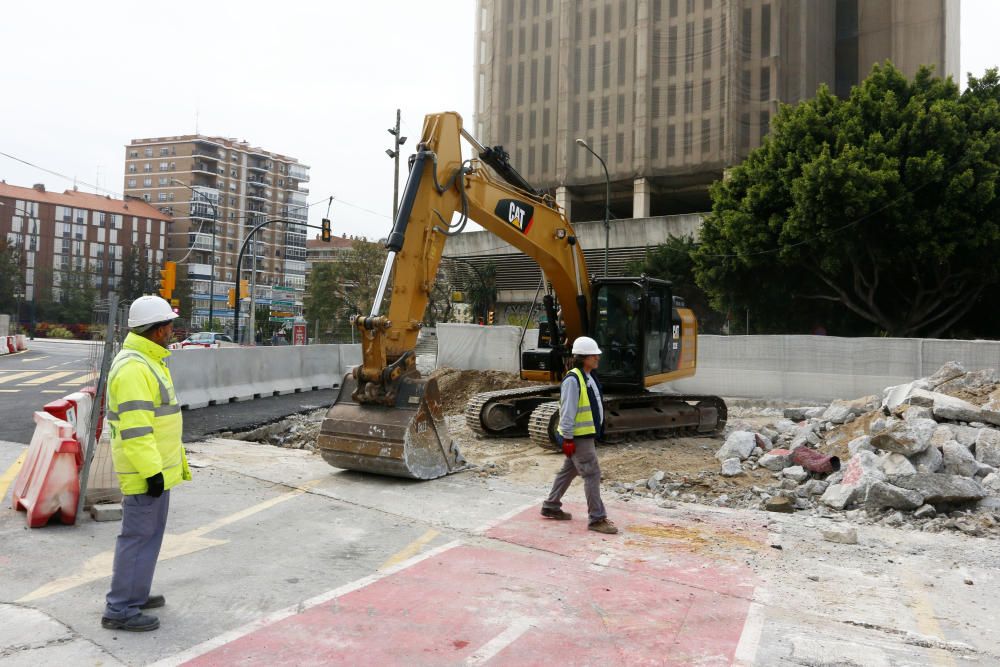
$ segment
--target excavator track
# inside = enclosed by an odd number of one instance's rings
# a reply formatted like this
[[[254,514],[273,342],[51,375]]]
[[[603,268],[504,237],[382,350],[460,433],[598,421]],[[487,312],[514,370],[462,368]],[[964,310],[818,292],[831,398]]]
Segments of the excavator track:
[[[474,395],[468,403],[464,413],[467,426],[479,437],[520,437],[528,434],[528,418],[532,411],[540,402],[544,403],[554,397],[558,397],[559,385],[543,385],[485,392]]]
[[[619,444],[623,442],[687,435],[710,435],[721,431],[725,426],[727,419],[727,409],[724,401],[718,396],[702,395],[677,395],[646,392],[641,394],[627,395],[608,395],[604,400],[606,423],[604,444]],[[555,451],[560,450],[555,440],[559,406],[557,400],[537,406],[530,416],[528,431],[532,442],[542,448]]]

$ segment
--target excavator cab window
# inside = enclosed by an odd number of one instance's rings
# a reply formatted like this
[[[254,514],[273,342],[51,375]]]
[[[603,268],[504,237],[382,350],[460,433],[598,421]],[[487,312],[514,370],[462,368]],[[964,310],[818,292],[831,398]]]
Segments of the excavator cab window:
[[[637,381],[642,377],[643,328],[642,321],[642,305],[643,291],[641,285],[633,283],[601,284],[596,291],[595,338],[603,353],[598,373],[602,380]]]
[[[659,285],[650,285],[647,292],[647,308],[645,334],[644,376],[648,376],[669,372],[673,367],[673,362],[671,356],[671,345],[673,301],[671,291],[667,286]]]

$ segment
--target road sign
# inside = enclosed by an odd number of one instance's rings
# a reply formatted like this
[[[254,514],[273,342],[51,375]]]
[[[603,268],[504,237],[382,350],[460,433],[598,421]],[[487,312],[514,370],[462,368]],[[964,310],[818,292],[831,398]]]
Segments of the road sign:
[[[293,325],[293,345],[304,345],[307,343],[306,336],[306,325],[302,323],[297,323]]]

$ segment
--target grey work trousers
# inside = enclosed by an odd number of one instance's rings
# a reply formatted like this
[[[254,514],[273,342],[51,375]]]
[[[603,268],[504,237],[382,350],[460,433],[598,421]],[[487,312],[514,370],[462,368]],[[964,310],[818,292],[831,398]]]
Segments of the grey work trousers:
[[[153,577],[165,530],[169,506],[169,491],[165,491],[158,499],[144,494],[126,495],[123,500],[123,514],[121,530],[116,543],[111,588],[106,597],[105,618],[123,620],[141,613],[139,607],[146,602],[149,596]]]
[[[567,457],[561,469],[556,476],[550,494],[543,504],[543,509],[556,510],[561,508],[561,499],[577,475],[583,478],[586,498],[588,507],[589,523],[593,524],[606,519],[607,515],[600,494],[600,486],[601,474],[597,457],[595,439],[589,437],[574,439],[576,450],[572,457]]]

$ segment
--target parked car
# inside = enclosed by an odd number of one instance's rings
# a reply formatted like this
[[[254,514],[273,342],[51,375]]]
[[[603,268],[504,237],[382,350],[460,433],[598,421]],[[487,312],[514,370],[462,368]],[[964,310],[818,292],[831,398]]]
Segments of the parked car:
[[[231,337],[225,334],[212,332],[199,332],[190,335],[178,345],[182,349],[192,347],[202,347],[206,348],[215,347],[231,347],[236,346]]]

